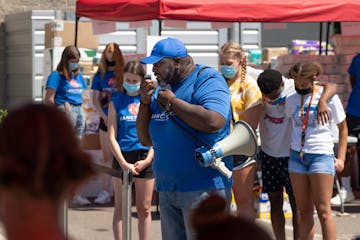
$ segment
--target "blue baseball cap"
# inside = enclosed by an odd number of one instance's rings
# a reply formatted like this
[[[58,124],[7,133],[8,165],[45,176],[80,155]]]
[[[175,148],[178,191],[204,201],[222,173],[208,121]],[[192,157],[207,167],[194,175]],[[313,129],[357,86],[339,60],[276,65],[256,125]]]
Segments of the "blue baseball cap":
[[[182,42],[177,39],[173,38],[167,38],[161,40],[156,43],[152,50],[151,55],[140,60],[142,63],[147,64],[152,64],[156,63],[160,61],[164,58],[168,58],[185,57],[189,55],[185,46]]]

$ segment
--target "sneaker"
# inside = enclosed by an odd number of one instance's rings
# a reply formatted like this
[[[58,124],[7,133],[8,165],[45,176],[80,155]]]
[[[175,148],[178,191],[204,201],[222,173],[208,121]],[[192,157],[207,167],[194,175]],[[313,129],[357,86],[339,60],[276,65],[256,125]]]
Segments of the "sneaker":
[[[352,192],[353,191],[347,192],[346,190],[342,189],[341,188],[340,192],[343,202],[345,203],[353,201],[355,198]],[[330,202],[331,202],[332,205],[341,205],[340,195],[338,193],[336,196],[332,198]]]
[[[110,194],[106,191],[104,190],[100,192],[97,197],[94,201],[94,202],[98,204],[102,204],[109,203],[111,200]]]
[[[75,195],[72,200],[72,202],[73,204],[82,206],[89,205],[91,203],[88,199],[83,197],[79,195]]]

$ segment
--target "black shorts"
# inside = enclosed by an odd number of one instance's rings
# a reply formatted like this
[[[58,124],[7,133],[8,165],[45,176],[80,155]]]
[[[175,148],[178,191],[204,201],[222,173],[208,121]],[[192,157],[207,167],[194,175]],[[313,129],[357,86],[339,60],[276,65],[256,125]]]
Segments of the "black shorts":
[[[233,170],[240,170],[256,162],[254,158],[243,155],[233,155]]]
[[[122,151],[122,153],[127,162],[133,164],[140,160],[141,160],[145,159],[148,153],[148,151],[144,150],[138,150],[134,151],[126,152]],[[142,170],[139,174],[140,175],[135,175],[132,177],[139,178],[150,179],[154,178],[154,172],[153,174],[152,164],[149,165],[149,166]],[[112,168],[120,171],[122,177],[123,172],[117,160],[115,158],[113,159]]]
[[[106,124],[104,123],[104,119],[100,117],[99,125],[99,129],[101,129],[103,131],[107,132],[108,129],[107,128]]]
[[[358,139],[357,145],[360,146],[359,138],[360,130],[360,117],[357,117],[350,114],[346,114],[346,120],[348,128],[348,135],[351,136],[357,137]]]
[[[268,155],[262,151],[260,151],[259,155],[261,162],[262,177],[263,187],[263,191],[268,193],[277,192],[282,192],[285,186],[286,191],[289,196],[293,196],[293,192],[289,175],[288,168],[289,157],[282,157],[278,158]]]

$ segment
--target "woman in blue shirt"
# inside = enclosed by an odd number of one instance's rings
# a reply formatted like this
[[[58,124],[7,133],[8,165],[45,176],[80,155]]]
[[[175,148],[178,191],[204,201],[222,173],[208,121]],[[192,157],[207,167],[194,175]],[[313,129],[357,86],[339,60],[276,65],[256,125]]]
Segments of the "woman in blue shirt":
[[[136,121],[139,109],[140,101],[140,82],[144,79],[145,73],[144,69],[141,63],[137,61],[130,61],[125,65],[124,72],[124,77],[122,85],[125,90],[113,94],[112,101],[110,102],[108,118],[108,133],[111,149],[114,156],[113,164],[113,168],[121,170],[122,169],[130,170],[135,179],[136,197],[136,205],[138,216],[138,228],[140,240],[150,239],[151,233],[151,203],[154,186],[154,177],[152,168],[152,164],[154,153],[153,148],[144,146],[139,141],[136,129]],[[122,207],[121,198],[121,190],[122,180],[113,177],[115,201],[115,209],[113,223],[114,234],[115,240],[121,239],[121,205]]]
[[[102,55],[98,70],[93,79],[91,88],[93,91],[93,104],[97,112],[100,116],[99,129],[99,134],[102,153],[102,160],[104,165],[110,165],[113,157],[110,146],[107,134],[108,118],[108,107],[113,93],[117,91],[122,91],[123,87],[122,85],[124,65],[124,59],[118,44],[114,43],[108,43],[105,48]],[[107,174],[103,174],[102,179],[102,190],[98,195],[94,202],[98,204],[104,204],[111,201],[110,186],[111,177]]]
[[[46,87],[45,104],[54,105],[66,113],[71,121],[76,131],[78,138],[81,138],[85,129],[85,118],[82,106],[82,93],[83,89],[86,89],[86,84],[80,71],[79,64],[80,56],[80,52],[77,47],[70,45],[63,50],[61,59],[55,71],[50,74],[47,80]],[[90,204],[90,201],[79,195],[75,195],[72,203],[80,205],[86,205]]]

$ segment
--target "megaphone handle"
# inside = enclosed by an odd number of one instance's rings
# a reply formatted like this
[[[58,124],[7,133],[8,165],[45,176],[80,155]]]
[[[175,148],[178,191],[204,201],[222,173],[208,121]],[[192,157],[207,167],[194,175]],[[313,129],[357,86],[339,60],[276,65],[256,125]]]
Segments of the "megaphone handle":
[[[218,158],[214,160],[214,164],[213,167],[215,168],[219,171],[225,176],[229,179],[232,177],[232,171],[231,171],[226,167],[224,163],[221,159],[222,158]]]

